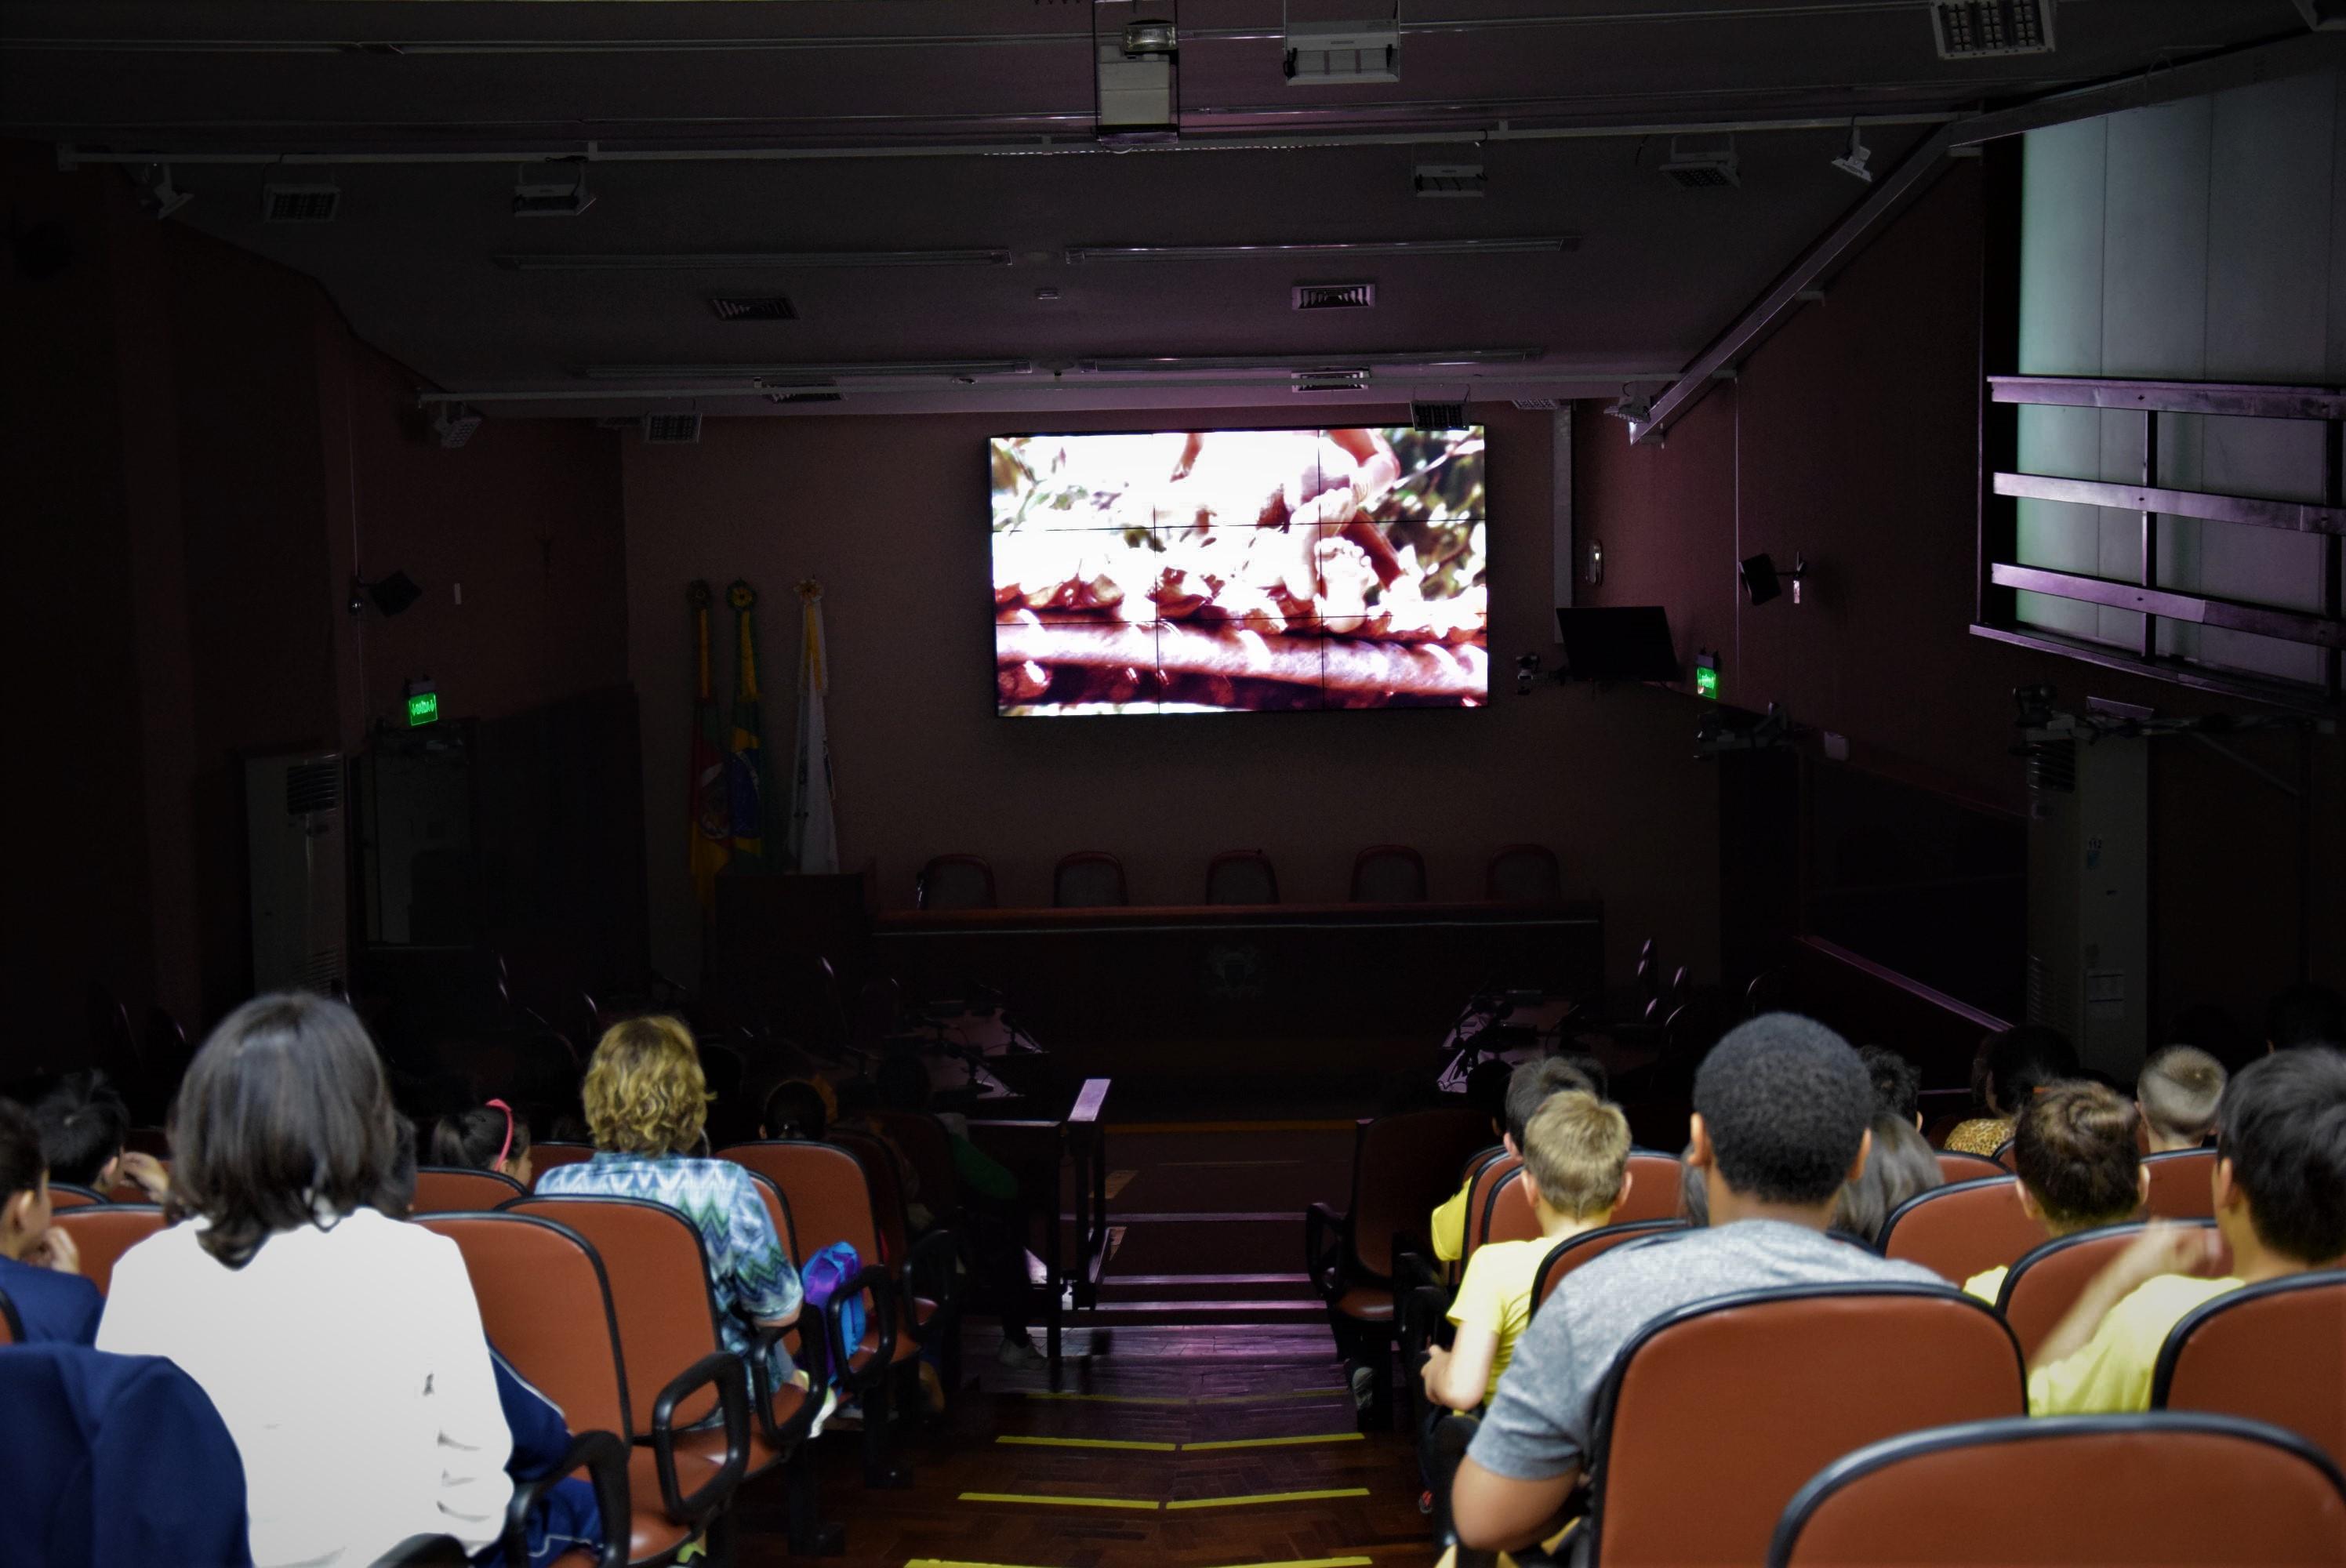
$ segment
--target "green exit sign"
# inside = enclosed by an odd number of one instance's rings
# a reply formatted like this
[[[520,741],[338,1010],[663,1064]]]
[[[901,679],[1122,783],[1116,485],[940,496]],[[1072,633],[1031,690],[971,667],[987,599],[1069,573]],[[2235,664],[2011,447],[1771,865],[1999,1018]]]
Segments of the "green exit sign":
[[[439,699],[436,692],[426,691],[409,695],[406,698],[407,720],[411,727],[422,726],[436,722],[439,718]]]
[[[1695,672],[1695,684],[1698,694],[1704,697],[1716,700],[1719,695],[1719,676],[1717,668],[1698,667]]]

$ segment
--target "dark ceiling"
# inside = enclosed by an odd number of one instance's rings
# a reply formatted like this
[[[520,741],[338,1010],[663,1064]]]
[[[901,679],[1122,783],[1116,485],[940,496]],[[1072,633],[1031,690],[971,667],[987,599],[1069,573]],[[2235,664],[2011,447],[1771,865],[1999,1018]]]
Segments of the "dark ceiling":
[[[1046,0],[217,4],[14,0],[0,15],[0,133],[69,144],[76,158],[168,164],[180,220],[318,277],[362,336],[451,391],[608,392],[607,400],[511,402],[513,411],[606,412],[647,405],[645,389],[746,387],[743,367],[838,382],[852,409],[1261,402],[1284,363],[1502,353],[1501,363],[1394,366],[1382,387],[1573,396],[1668,378],[1868,190],[1832,165],[1856,125],[1883,172],[1948,117],[2303,31],[2291,0],[2062,0],[2052,54],[1942,62],[1918,0],[1580,0],[1538,5],[1414,0],[1404,7],[1399,82],[1301,88],[1284,83],[1278,0],[1089,5]],[[1178,21],[1178,142],[1117,151],[1094,135],[1093,34],[1147,15]],[[1068,247],[1419,240],[1564,237],[1566,248],[1508,255],[1318,254],[1144,261],[1068,259]],[[942,266],[794,259],[578,270],[515,267],[509,259],[941,249],[988,253]],[[1739,186],[1686,190],[1660,171],[1673,148],[1725,148],[1731,126]],[[267,183],[332,183],[342,195],[332,223],[263,223]],[[576,219],[514,218],[515,179],[569,181],[582,172],[595,202]],[[1483,164],[1487,195],[1433,200],[1413,193],[1413,165],[1426,160]],[[1296,281],[1374,281],[1373,309],[1311,314],[1289,308]],[[1099,358],[1215,356],[1278,363],[1164,373],[1086,369]],[[787,296],[796,320],[719,321],[712,295]],[[1291,1],[1296,20],[1374,15],[1377,0]],[[945,364],[918,378],[852,371],[943,361],[1014,361],[1028,371]],[[773,405],[709,392],[703,406],[760,412]]]

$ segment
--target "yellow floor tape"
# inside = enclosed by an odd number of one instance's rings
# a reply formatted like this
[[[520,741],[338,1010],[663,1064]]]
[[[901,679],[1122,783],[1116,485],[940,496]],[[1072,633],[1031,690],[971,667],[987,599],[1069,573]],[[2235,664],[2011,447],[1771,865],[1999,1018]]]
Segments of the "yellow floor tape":
[[[1284,1502],[1324,1500],[1369,1496],[1371,1492],[1365,1487],[1352,1487],[1172,1501],[1163,1504],[1168,1511],[1270,1503]]]
[[[972,1492],[959,1494],[959,1502],[971,1502],[1117,1509],[1158,1512],[1161,1505],[1156,1500],[1144,1500],[1054,1495],[1015,1494]]]
[[[1169,1441],[1158,1441],[1023,1435],[1001,1435],[995,1440],[998,1444],[1081,1449],[1095,1449],[1168,1452],[1177,1451],[1181,1445]]]
[[[1364,1441],[1364,1434],[1356,1431],[1336,1433],[1187,1442],[1180,1445],[1181,1451],[1192,1451],[1292,1446],[1324,1443]]]

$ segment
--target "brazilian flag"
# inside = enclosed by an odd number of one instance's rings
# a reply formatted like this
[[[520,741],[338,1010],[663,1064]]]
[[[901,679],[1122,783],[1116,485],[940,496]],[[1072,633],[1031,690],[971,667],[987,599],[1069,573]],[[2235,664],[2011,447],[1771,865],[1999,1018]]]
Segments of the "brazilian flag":
[[[770,781],[764,754],[754,634],[755,591],[746,581],[736,579],[728,589],[728,601],[737,614],[737,678],[727,768],[731,837],[729,871],[770,870],[764,854]]]

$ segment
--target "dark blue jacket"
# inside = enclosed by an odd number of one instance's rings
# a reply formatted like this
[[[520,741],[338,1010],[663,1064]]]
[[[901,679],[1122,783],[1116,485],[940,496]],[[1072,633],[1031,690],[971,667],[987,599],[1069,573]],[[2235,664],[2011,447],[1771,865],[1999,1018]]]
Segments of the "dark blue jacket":
[[[189,1568],[250,1568],[244,1479],[238,1451],[208,1397],[195,1382],[163,1358],[112,1355],[76,1346],[33,1344],[0,1349],[0,1561],[14,1568],[112,1568],[117,1564],[178,1564]]]
[[[85,1278],[0,1257],[0,1295],[8,1300],[26,1343],[62,1343],[87,1347],[93,1344],[105,1300],[94,1283]]]

